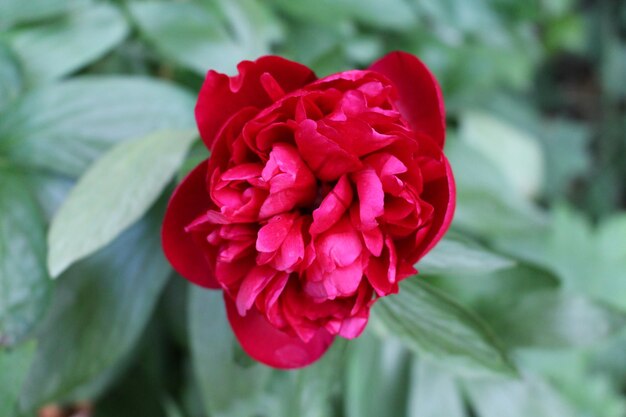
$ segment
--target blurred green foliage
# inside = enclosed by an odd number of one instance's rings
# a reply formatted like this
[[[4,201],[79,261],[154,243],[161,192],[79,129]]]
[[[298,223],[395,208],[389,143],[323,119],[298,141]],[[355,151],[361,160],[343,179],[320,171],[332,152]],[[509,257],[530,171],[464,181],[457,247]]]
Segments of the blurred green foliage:
[[[178,0],[0,0],[0,416],[31,416],[46,403],[94,402],[95,417],[172,417],[341,416],[356,417],[626,417],[626,57],[626,3],[622,0]],[[161,254],[157,235],[165,197],[176,180],[207,154],[201,147],[193,145],[182,163],[188,141],[174,149],[163,142],[163,137],[186,137],[193,124],[194,97],[208,68],[234,74],[237,62],[273,52],[311,66],[319,75],[366,66],[385,53],[398,48],[415,54],[428,64],[442,84],[448,115],[448,153],[458,182],[458,210],[450,235],[420,264],[421,278],[406,283],[399,294],[377,304],[368,331],[356,341],[337,343],[321,361],[302,371],[278,372],[252,362],[234,342],[218,294],[199,290],[172,274]],[[166,170],[130,172],[146,146],[150,160]],[[69,267],[53,282],[46,267],[46,252],[54,275]],[[93,216],[93,223],[77,214],[76,207]],[[138,196],[134,176],[146,185]]]

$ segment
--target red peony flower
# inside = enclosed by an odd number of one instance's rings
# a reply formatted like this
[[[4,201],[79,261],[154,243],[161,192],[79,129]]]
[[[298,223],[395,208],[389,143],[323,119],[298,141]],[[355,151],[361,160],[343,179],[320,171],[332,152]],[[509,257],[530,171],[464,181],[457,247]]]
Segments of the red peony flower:
[[[223,290],[227,314],[237,339],[248,354],[265,364],[280,368],[302,367],[320,358],[336,336],[356,338],[365,328],[371,307],[377,298],[397,292],[399,281],[416,273],[413,265],[441,239],[453,217],[455,194],[452,173],[442,150],[445,136],[444,106],[438,83],[423,63],[412,55],[394,51],[365,70],[346,71],[319,79],[307,67],[272,55],[238,64],[239,76],[231,77],[210,70],[199,95],[195,114],[202,138],[212,156],[193,170],[174,192],[167,210],[162,230],[163,249],[174,269],[196,285]]]

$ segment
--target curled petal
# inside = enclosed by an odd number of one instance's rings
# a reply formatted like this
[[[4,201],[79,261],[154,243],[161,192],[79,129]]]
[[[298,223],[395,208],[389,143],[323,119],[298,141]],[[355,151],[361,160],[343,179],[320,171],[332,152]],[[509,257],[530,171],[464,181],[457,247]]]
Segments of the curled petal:
[[[250,270],[244,279],[237,295],[236,299],[236,303],[238,314],[245,317],[247,311],[250,309],[255,302],[256,298],[272,280],[276,276],[277,271],[270,267],[264,266],[256,266]]]
[[[396,86],[399,96],[398,107],[403,116],[408,120],[412,128],[418,132],[424,132],[435,140],[442,149],[445,141],[445,111],[443,97],[437,80],[427,67],[416,57],[408,53],[396,51],[388,54],[370,66],[370,70],[378,72],[384,75]]]
[[[303,159],[320,180],[327,181],[332,181],[336,180],[346,173],[358,170],[362,165],[358,157],[345,150],[327,137],[318,132],[318,127],[315,121],[309,119],[302,122],[296,132],[295,139]]]
[[[342,221],[338,223],[321,236],[316,244],[317,260],[323,265],[324,269],[328,271],[337,267],[341,267],[351,265],[361,255],[362,245],[358,235],[355,229],[351,225],[346,216]]]
[[[365,231],[378,226],[376,218],[383,215],[384,211],[384,193],[382,184],[374,169],[369,168],[361,171],[353,175],[356,185],[359,198],[360,212],[360,217],[361,225]]]
[[[260,164],[256,163],[248,163],[246,164],[241,164],[229,169],[221,175],[221,179],[225,181],[243,180],[247,180],[256,178],[260,177],[263,168]]]
[[[333,189],[322,201],[319,207],[312,212],[313,222],[310,229],[311,234],[319,234],[327,230],[335,224],[344,214],[351,204],[353,197],[353,193],[351,185],[345,174],[339,180]]]
[[[430,203],[434,208],[435,216],[427,234],[416,251],[416,257],[412,262],[416,262],[436,245],[444,235],[448,229],[454,217],[456,197],[456,190],[455,183],[451,167],[446,157],[442,156],[445,169],[445,176],[426,184],[424,191],[421,197]]]
[[[198,97],[198,101],[195,110],[196,119],[201,136],[207,148],[211,148],[217,134],[226,120],[243,107],[252,106],[260,109],[269,105],[283,92],[290,92],[308,84],[316,79],[315,74],[305,66],[276,56],[264,56],[255,61],[243,61],[238,66],[239,75],[232,77],[213,71],[208,72]]]
[[[271,218],[266,225],[259,230],[256,245],[256,249],[260,252],[274,252],[280,248],[292,227],[294,219],[294,217],[290,215],[278,215]]]
[[[291,369],[305,366],[317,360],[330,346],[334,338],[324,329],[319,329],[308,342],[303,342],[298,336],[291,336],[277,329],[272,325],[253,307],[245,316],[241,316],[238,312],[234,302],[225,294],[225,301],[228,319],[234,332],[244,351],[256,360],[274,368]]]
[[[197,217],[210,209],[212,204],[206,188],[206,178],[207,163],[205,160],[195,168],[182,182],[176,189],[169,202],[163,223],[161,235],[163,250],[170,263],[178,273],[195,284],[210,288],[220,288],[214,276],[214,272],[203,251],[202,246],[195,241],[192,234],[185,230]]]
[[[279,213],[286,212],[296,207],[308,206],[315,200],[316,192],[316,179],[293,146],[282,143],[276,143],[270,153],[270,158],[262,172],[262,177],[269,185],[269,195],[261,207],[259,213],[260,217],[265,218]]]
[[[398,292],[398,281],[396,276],[397,264],[397,257],[395,245],[389,237],[385,241],[385,249],[380,257],[371,257],[366,271],[366,275],[371,285],[379,296],[384,296]]]
[[[299,218],[293,225],[276,256],[274,261],[274,265],[278,270],[285,271],[292,271],[295,266],[304,259],[305,252],[304,241],[302,231],[302,218]]]
[[[359,336],[364,330],[369,318],[369,309],[364,309],[356,315],[343,320],[341,326],[339,330],[339,335],[347,339],[353,339]]]
[[[280,271],[285,271],[292,272],[295,268],[304,258],[305,253],[304,242],[302,232],[303,218],[292,213],[273,216],[259,231],[256,246],[258,252],[257,263],[262,264],[268,264]]]

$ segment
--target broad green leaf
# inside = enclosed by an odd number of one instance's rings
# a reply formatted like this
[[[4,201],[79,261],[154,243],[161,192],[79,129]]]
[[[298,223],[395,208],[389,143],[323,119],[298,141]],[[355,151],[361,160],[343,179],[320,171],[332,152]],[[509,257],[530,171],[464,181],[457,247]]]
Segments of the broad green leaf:
[[[463,36],[469,34],[481,37],[484,43],[502,43],[507,34],[502,26],[502,19],[499,19],[493,7],[488,0],[443,0],[435,2],[420,1],[416,2],[417,11],[437,27],[446,26],[448,29],[447,36],[441,36],[450,42]]]
[[[32,330],[45,310],[47,304],[50,286],[45,266],[46,245],[45,240],[45,223],[41,212],[22,175],[7,169],[0,168],[0,339],[0,346],[10,346],[17,342]]]
[[[626,399],[621,392],[622,383],[609,379],[613,375],[620,375],[621,380],[623,368],[619,363],[624,361],[623,348],[623,336],[618,351],[612,355],[608,352],[586,349],[562,350],[555,351],[551,350],[527,349],[520,351],[517,356],[520,366],[542,375],[558,392],[577,411],[579,416],[608,417],[620,417],[626,415]],[[613,363],[608,364],[611,369],[598,368],[597,359],[603,360],[608,359]]]
[[[623,75],[626,70],[626,42],[622,39],[617,36],[609,38],[606,42],[607,51],[603,55],[602,76],[602,84],[604,89],[604,93],[608,95],[617,102],[626,95],[626,86],[623,80]]]
[[[56,277],[70,265],[106,245],[141,217],[155,201],[178,170],[189,148],[198,135],[193,131],[164,131],[152,134],[138,140],[122,143],[113,148],[98,160],[81,178],[61,207],[52,222],[48,236],[49,249],[48,256],[48,267],[52,277]]]
[[[546,170],[545,193],[547,197],[553,200],[566,196],[572,181],[577,177],[585,173],[590,167],[591,160],[587,150],[590,137],[590,132],[587,126],[569,121],[557,120],[543,125],[543,142],[546,158]]]
[[[166,396],[163,401],[164,403],[164,407],[167,417],[184,417],[184,414],[176,402],[170,398],[171,397]]]
[[[491,324],[492,319],[497,319],[509,309],[511,305],[519,301],[523,297],[545,290],[556,290],[559,286],[558,278],[548,271],[531,266],[527,264],[521,263],[512,268],[504,269],[488,273],[475,274],[467,277],[452,274],[432,276],[422,278],[459,301],[475,310],[484,320]]]
[[[26,413],[50,401],[59,401],[80,387],[90,383],[109,370],[128,355],[144,329],[170,271],[160,247],[159,224],[162,218],[163,204],[158,204],[148,217],[127,231],[106,248],[69,269],[57,282],[54,300],[38,335],[37,353],[20,399],[21,408]]]
[[[77,397],[81,398],[97,398],[94,408],[94,413],[92,417],[171,417],[166,411],[166,394],[157,385],[162,381],[156,381],[146,370],[142,365],[149,361],[141,355],[147,351],[143,350],[137,353],[138,363],[127,368],[123,375],[117,377],[111,387],[104,394],[97,397]],[[170,382],[171,380],[161,382]]]
[[[526,376],[521,380],[488,379],[484,380],[468,380],[465,385],[470,401],[478,416],[483,417],[581,417],[557,391],[537,376]]]
[[[383,2],[375,0],[320,0],[313,2],[305,0],[273,0],[281,9],[295,17],[308,21],[313,20],[319,24],[325,25],[338,20],[356,20],[377,27],[396,31],[409,28],[416,23],[416,17],[408,3],[402,0],[387,0]]]
[[[333,50],[339,46],[342,38],[347,38],[349,43],[355,35],[355,30],[351,26],[338,24],[330,25],[323,31],[319,31],[319,26],[309,22],[298,22],[298,24],[291,25],[288,29],[289,35],[281,46],[281,54],[289,58],[310,66],[323,56],[332,53],[339,61],[345,58],[340,56],[340,54]]]
[[[68,11],[78,9],[90,3],[90,0],[0,0],[0,30],[19,23],[32,22],[43,19],[60,15]]]
[[[550,229],[542,233],[528,233],[506,238],[497,239],[495,243],[498,248],[512,255],[549,269],[559,277],[564,288],[572,292],[584,294],[603,301],[621,309],[626,309],[626,281],[623,274],[626,269],[626,214],[621,213],[605,219],[594,229],[586,218],[566,206],[558,206],[553,211],[553,218]]]
[[[486,156],[500,171],[519,194],[528,197],[537,196],[543,185],[544,160],[538,141],[533,137],[511,125],[487,113],[469,112],[462,117],[461,136],[466,142]]]
[[[514,261],[489,251],[477,245],[462,239],[456,239],[452,237],[447,237],[437,244],[416,266],[419,272],[426,275],[437,274],[473,274],[493,272],[502,269],[510,268],[515,265]]]
[[[28,186],[32,191],[44,215],[45,221],[49,224],[55,214],[71,190],[75,183],[73,179],[63,176],[39,171],[35,171],[25,176]]]
[[[457,373],[515,373],[505,353],[488,328],[475,315],[429,285],[419,277],[406,279],[402,284],[399,293],[380,299],[373,309],[374,326],[382,333],[382,337],[397,337],[413,350],[428,357],[438,360],[447,367],[453,367]]]
[[[17,417],[17,410],[19,394],[34,356],[36,344],[32,341],[20,345],[10,350],[0,350],[0,415],[7,417]]]
[[[349,342],[349,353],[346,366],[345,385],[343,397],[346,417],[385,417],[406,416],[408,388],[410,377],[410,363],[411,353],[397,340],[390,338],[379,339],[375,337],[366,329],[365,333],[357,339]]]
[[[450,373],[427,360],[414,358],[411,369],[411,381],[409,391],[409,400],[407,417],[466,417],[462,394],[459,386],[454,376]]]
[[[496,330],[502,339],[511,346],[526,347],[566,347],[585,346],[596,343],[614,334],[626,326],[626,314],[616,309],[591,300],[583,296],[553,290],[538,292],[527,296],[518,298],[517,302],[513,302],[499,317],[494,317]]]
[[[326,417],[333,414],[331,399],[338,393],[341,386],[341,377],[343,373],[343,366],[347,357],[346,352],[348,342],[338,338],[320,360],[302,369],[286,373],[275,373],[272,396],[277,408],[270,413],[271,417],[290,417],[294,416],[305,417]]]
[[[482,236],[505,235],[542,230],[547,222],[544,214],[526,199],[521,196],[516,192],[500,169],[490,160],[486,156],[463,141],[453,139],[446,144],[446,151],[454,171],[457,188],[457,209],[455,213],[454,225]]]
[[[227,319],[222,294],[218,291],[213,291],[190,285],[189,316],[189,327],[191,342],[191,354],[194,374],[199,386],[200,395],[203,400],[207,414],[217,417],[233,417],[238,416],[247,417],[257,414],[263,414],[260,401],[263,397],[265,388],[272,373],[271,369],[255,362],[243,365],[236,360],[235,353],[238,346]]]
[[[72,176],[79,176],[91,162],[112,145],[121,141],[142,136],[157,130],[172,129],[192,129],[195,125],[193,116],[194,98],[189,93],[168,83],[139,77],[86,77],[75,79],[35,90],[26,95],[5,112],[0,120],[0,155],[9,158],[13,163]]]
[[[265,19],[262,13],[247,14],[249,8],[261,8],[252,0],[233,2],[224,2],[224,13],[231,18],[231,23],[236,33],[232,36],[218,17],[199,5],[192,3],[176,3],[161,1],[148,1],[129,4],[129,9],[144,36],[162,54],[204,76],[209,69],[230,73],[234,72],[238,63],[245,59],[251,59],[269,53],[269,41],[260,28],[255,27],[251,19]]]
[[[128,32],[128,26],[122,14],[113,6],[109,4],[100,4],[85,8],[49,23],[18,29],[8,34],[8,41],[20,60],[26,77],[27,83],[31,85],[44,83],[67,75],[99,58],[123,40]]]
[[[0,42],[0,112],[4,110],[10,102],[16,99],[22,88],[22,75],[15,55],[4,43]]]
[[[224,18],[226,27],[232,29],[233,35],[236,42],[249,52],[246,59],[255,58],[260,55],[271,53],[272,44],[280,41],[283,37],[282,22],[277,19],[266,4],[264,0],[239,0],[235,1],[227,0],[202,0],[204,3],[215,4],[215,7]]]

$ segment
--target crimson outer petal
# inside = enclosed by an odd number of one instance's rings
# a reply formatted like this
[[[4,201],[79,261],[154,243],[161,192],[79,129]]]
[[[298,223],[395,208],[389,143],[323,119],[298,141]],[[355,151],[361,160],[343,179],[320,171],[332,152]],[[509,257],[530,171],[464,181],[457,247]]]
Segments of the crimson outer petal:
[[[276,329],[253,307],[245,316],[240,316],[234,303],[227,294],[223,294],[228,318],[232,328],[244,351],[256,360],[274,368],[289,369],[304,367],[319,359],[331,345],[335,338],[324,329],[320,329],[314,337],[307,343],[295,336],[291,336]]]
[[[445,108],[442,94],[437,80],[427,67],[417,57],[401,51],[397,51],[388,54],[371,65],[369,69],[377,72],[387,77],[397,88],[399,95],[398,107],[401,113],[409,122],[413,130],[417,132],[424,132],[443,148],[445,140]]]
[[[239,75],[231,77],[212,70],[208,72],[199,94],[195,110],[195,116],[201,136],[206,146],[210,149],[223,124],[235,113],[245,107],[252,106],[260,109],[268,106],[273,103],[282,89],[285,94],[309,84],[317,78],[313,72],[305,66],[276,56],[264,56],[255,61],[243,61],[238,66]]]
[[[195,243],[191,235],[185,231],[186,226],[211,207],[211,202],[206,185],[207,161],[204,161],[191,171],[175,190],[168,204],[164,219],[161,233],[163,250],[170,263],[178,273],[195,284],[209,288],[221,288],[215,278],[211,267],[207,261],[200,246]]]
[[[429,200],[435,205],[435,212],[444,213],[436,217],[428,234],[423,241],[422,246],[417,252],[420,254],[420,258],[429,252],[441,239],[444,236],[451,224],[454,216],[456,205],[456,187],[451,167],[446,157],[443,155],[443,161],[445,165],[445,177],[438,181],[447,181],[447,186],[432,187],[435,191],[434,195],[429,196]]]

